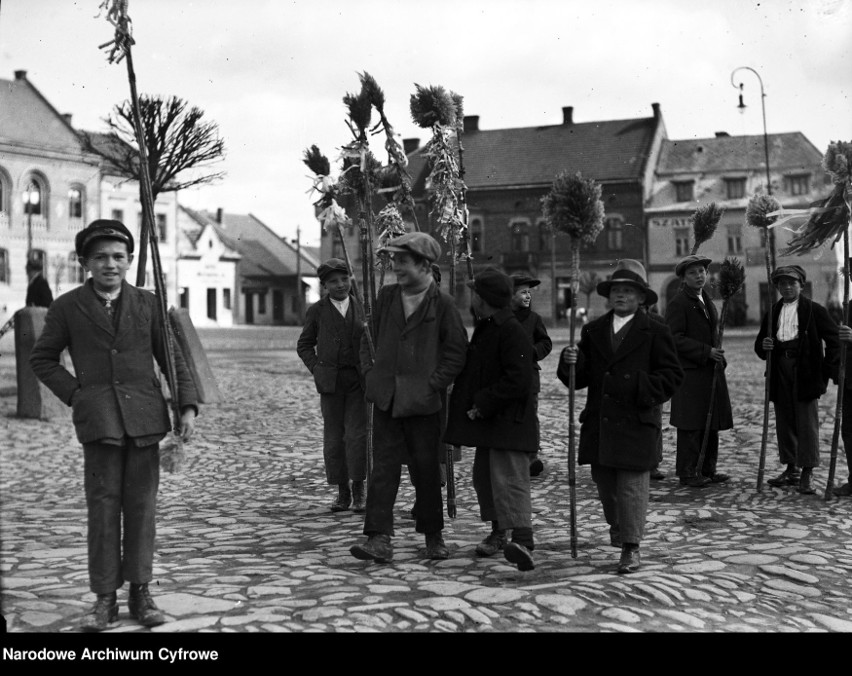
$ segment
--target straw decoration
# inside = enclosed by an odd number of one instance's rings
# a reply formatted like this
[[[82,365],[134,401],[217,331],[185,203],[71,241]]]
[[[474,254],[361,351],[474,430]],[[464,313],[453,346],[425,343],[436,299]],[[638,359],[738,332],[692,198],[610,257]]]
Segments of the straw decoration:
[[[733,297],[741,288],[745,279],[745,269],[741,262],[735,257],[726,257],[721,265],[717,287],[724,301],[726,301]]]
[[[694,238],[694,243],[691,253],[696,254],[700,245],[711,239],[724,213],[724,209],[720,209],[715,202],[698,207],[692,215],[692,219]]]
[[[592,244],[603,229],[604,207],[601,198],[601,186],[592,179],[583,179],[579,172],[573,176],[566,172],[562,172],[556,178],[549,193],[542,198],[543,214],[548,225],[556,231],[568,234],[572,239]]]

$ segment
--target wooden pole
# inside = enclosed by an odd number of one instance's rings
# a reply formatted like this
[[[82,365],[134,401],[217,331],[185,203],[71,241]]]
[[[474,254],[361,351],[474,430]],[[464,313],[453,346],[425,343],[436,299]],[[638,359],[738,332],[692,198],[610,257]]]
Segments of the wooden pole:
[[[763,426],[756,488],[757,492],[762,492],[769,427],[770,397],[770,388],[772,361],[772,351],[766,351],[766,363],[764,399]],[[773,294],[771,260],[770,254],[771,230],[766,226],[765,231],[765,243],[766,249],[765,262],[767,277],[767,293],[766,297],[767,305],[766,319],[767,323],[767,336],[771,338],[774,330],[772,316]]]
[[[571,364],[569,370],[569,443],[568,466],[569,499],[570,507],[570,542],[572,559],[577,557],[576,497],[576,460],[574,411],[575,407],[575,364]],[[569,345],[574,348],[575,340],[576,295],[579,287],[578,281],[579,271],[579,240],[572,240],[571,296],[569,322]]]

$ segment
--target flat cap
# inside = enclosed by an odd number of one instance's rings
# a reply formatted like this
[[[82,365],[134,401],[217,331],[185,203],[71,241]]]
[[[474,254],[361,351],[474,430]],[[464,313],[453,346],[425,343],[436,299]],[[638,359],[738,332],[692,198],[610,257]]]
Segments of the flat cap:
[[[692,254],[681,259],[677,264],[675,268],[676,276],[683,277],[688,267],[698,264],[706,268],[712,263],[712,259],[702,256],[696,254]]]
[[[380,252],[392,252],[411,253],[423,257],[431,263],[436,261],[440,258],[441,252],[441,248],[436,239],[427,233],[419,232],[411,232],[400,236],[392,240],[385,246],[377,250]]]
[[[782,277],[789,277],[797,280],[800,284],[804,285],[806,278],[805,270],[800,265],[786,265],[776,268],[771,277],[773,283]]]
[[[540,280],[532,277],[524,273],[513,273],[510,277],[513,283],[515,291],[522,286],[527,286],[531,288],[538,286],[541,282]]]
[[[75,238],[75,249],[77,256],[83,257],[88,245],[93,241],[100,238],[112,239],[125,242],[127,246],[128,253],[133,253],[134,249],[134,239],[132,235],[125,225],[119,221],[106,219],[98,219],[89,224],[86,228],[78,232]]]
[[[322,284],[329,275],[335,272],[341,272],[349,276],[350,272],[346,262],[338,258],[330,258],[321,264],[317,269],[317,274]]]
[[[509,306],[514,290],[511,278],[496,268],[487,268],[475,275],[474,279],[467,282],[467,286],[471,288],[484,300],[494,308],[504,308]]]

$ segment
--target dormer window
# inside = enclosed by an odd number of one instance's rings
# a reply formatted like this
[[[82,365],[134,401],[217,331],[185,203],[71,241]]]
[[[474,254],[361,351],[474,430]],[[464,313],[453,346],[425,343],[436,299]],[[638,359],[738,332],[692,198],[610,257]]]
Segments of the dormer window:
[[[694,181],[680,181],[674,182],[676,193],[676,202],[689,202],[694,200]]]

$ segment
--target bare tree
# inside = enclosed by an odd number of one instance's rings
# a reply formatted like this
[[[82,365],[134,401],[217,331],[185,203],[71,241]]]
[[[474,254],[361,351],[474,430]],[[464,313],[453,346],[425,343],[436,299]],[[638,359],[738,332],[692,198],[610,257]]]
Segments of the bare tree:
[[[176,96],[165,98],[142,94],[139,98],[139,108],[145,140],[145,146],[154,201],[160,193],[180,190],[217,181],[224,177],[224,172],[207,171],[212,164],[225,158],[225,148],[216,123],[203,120],[204,112]],[[108,135],[96,137],[83,131],[81,135],[85,147],[107,159],[122,174],[140,182],[140,192],[142,179],[139,150],[131,101],[116,105],[111,115],[104,119],[110,131]],[[143,284],[149,233],[148,228],[143,228],[138,254],[139,262],[137,285]],[[153,225],[153,214],[142,220]],[[179,176],[189,170],[196,170],[192,176]],[[147,200],[142,199],[143,210]]]
[[[586,296],[586,308],[587,314],[589,309],[591,295],[596,291],[597,285],[602,280],[595,270],[590,271],[585,271],[580,274],[579,281],[579,286],[578,290]]]

